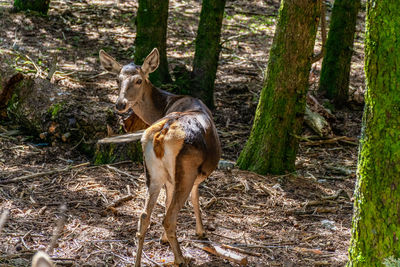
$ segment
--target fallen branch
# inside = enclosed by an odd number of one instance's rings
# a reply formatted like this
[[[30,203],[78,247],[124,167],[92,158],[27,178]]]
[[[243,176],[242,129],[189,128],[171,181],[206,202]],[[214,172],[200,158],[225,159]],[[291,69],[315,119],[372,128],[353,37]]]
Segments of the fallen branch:
[[[317,249],[313,249],[301,247],[294,247],[293,250],[300,253],[310,253],[320,255],[324,253],[321,250]]]
[[[209,245],[200,246],[202,245],[193,244],[197,247],[200,248],[205,251],[214,255],[236,263],[241,265],[245,267],[248,263],[247,257],[244,257],[233,252],[225,250],[221,246],[208,244]]]
[[[324,200],[334,200],[338,198],[340,194],[344,193],[345,191],[343,189],[339,189],[334,195],[328,196],[322,196],[321,198]]]
[[[8,218],[9,214],[9,210],[6,209],[6,211],[5,209],[1,215],[0,220],[0,234],[1,236],[2,229],[4,226]]]
[[[354,142],[354,139],[346,136],[340,136],[332,138],[315,141],[304,142],[301,144],[311,146],[316,146],[324,144],[330,144],[335,143],[340,141],[341,142],[348,143],[346,144],[358,145],[358,143]]]
[[[136,177],[130,174],[115,167],[113,167],[107,164],[108,165],[105,165],[107,168],[116,172],[124,175],[132,179],[132,182],[137,186],[139,185],[133,180],[137,179]]]
[[[0,181],[0,185],[5,184],[13,183],[31,179],[34,178],[41,177],[39,176],[51,175],[67,171],[78,168],[82,167],[87,166],[91,163],[87,162],[86,163],[78,164],[79,165],[69,166],[61,169],[57,169],[49,171],[37,173],[32,174],[18,177],[15,178],[2,181]]]
[[[142,130],[143,131],[138,131],[134,133],[125,134],[111,137],[104,138],[98,141],[98,144],[123,143],[131,142],[135,141],[140,140],[142,136],[144,131]]]
[[[240,253],[247,254],[253,256],[261,257],[263,255],[260,253],[258,253],[250,251],[236,247],[224,244],[220,245],[224,248],[239,252]]]
[[[62,204],[60,207],[60,216],[57,222],[57,224],[56,228],[55,228],[49,245],[47,249],[47,253],[50,254],[52,254],[54,249],[56,245],[57,240],[61,233],[64,227],[66,219],[66,215],[65,213],[67,209],[65,204]]]
[[[125,202],[130,200],[133,199],[134,196],[130,194],[131,195],[128,195],[118,199],[106,207],[106,209],[109,209],[114,208],[120,205]]]

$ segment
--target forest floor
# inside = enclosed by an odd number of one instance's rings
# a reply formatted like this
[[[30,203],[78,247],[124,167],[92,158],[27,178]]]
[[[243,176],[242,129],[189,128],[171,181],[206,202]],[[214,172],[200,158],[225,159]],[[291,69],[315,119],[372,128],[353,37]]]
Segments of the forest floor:
[[[216,171],[200,186],[201,204],[209,241],[239,247],[255,253],[248,255],[249,266],[343,266],[347,260],[347,249],[349,244],[357,157],[357,144],[338,142],[318,144],[303,140],[300,144],[295,173],[278,176],[263,176],[237,169]],[[34,250],[44,249],[48,246],[59,215],[58,209],[61,203],[67,203],[67,220],[52,256],[59,265],[90,266],[130,266],[135,260],[135,237],[138,217],[143,206],[145,187],[142,164],[123,163],[103,166],[84,165],[10,184],[0,184],[0,210],[10,209],[9,219],[0,236],[0,266],[27,266]],[[41,17],[30,14],[11,12],[12,0],[0,0],[0,49],[12,50],[29,57],[45,73],[56,53],[58,66],[53,81],[76,99],[94,99],[100,102],[113,102],[116,98],[116,81],[101,69],[97,56],[100,49],[104,49],[124,63],[132,61],[135,32],[134,19],[137,8],[137,1],[52,0],[49,16]],[[278,0],[235,0],[227,3],[222,32],[223,47],[216,82],[216,108],[214,115],[222,142],[223,159],[235,161],[249,135],[274,33],[279,5]],[[0,122],[0,179],[10,179],[41,172],[63,169],[91,161],[69,144],[46,145],[17,130],[18,126],[8,122]],[[200,1],[170,0],[167,53],[171,70],[178,65],[185,65],[190,68],[194,53],[194,42],[200,9]],[[333,111],[335,118],[331,123],[335,135],[357,139],[360,133],[364,84],[363,63],[364,11],[361,11],[357,29],[351,76],[351,98],[346,109]],[[187,203],[179,215],[178,235],[184,255],[190,258],[193,266],[236,266],[237,264],[209,254],[198,247],[203,243],[194,236],[195,221],[190,203]],[[173,261],[173,255],[168,246],[160,244],[158,240],[161,235],[165,196],[163,191],[152,217],[153,222],[146,236],[143,265],[163,265]],[[313,65],[310,77],[310,94],[316,94],[321,61]],[[106,207],[130,193],[134,198],[114,208]],[[27,70],[34,68],[29,60],[20,66]],[[312,131],[305,127],[302,136],[313,136]]]

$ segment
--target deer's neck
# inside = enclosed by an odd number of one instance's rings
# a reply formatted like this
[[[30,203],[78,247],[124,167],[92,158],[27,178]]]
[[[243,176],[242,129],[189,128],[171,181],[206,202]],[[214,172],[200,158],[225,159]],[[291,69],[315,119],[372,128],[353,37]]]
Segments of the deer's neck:
[[[165,113],[170,102],[176,95],[170,93],[159,89],[150,84],[147,89],[146,87],[141,98],[133,107],[133,111],[146,123],[150,126],[152,124],[166,115]]]

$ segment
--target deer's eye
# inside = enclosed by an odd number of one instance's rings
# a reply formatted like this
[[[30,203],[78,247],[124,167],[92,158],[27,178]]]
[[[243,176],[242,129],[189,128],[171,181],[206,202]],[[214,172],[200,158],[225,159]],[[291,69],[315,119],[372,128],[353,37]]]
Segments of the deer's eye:
[[[136,84],[140,85],[142,83],[142,79],[137,79],[136,82]]]

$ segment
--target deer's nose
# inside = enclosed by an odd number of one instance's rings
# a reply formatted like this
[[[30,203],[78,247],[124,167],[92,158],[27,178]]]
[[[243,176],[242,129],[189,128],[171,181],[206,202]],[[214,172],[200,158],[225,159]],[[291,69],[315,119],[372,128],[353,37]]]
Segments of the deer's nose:
[[[118,111],[122,111],[126,109],[127,103],[126,99],[122,99],[124,100],[117,100],[116,107],[116,108]]]

